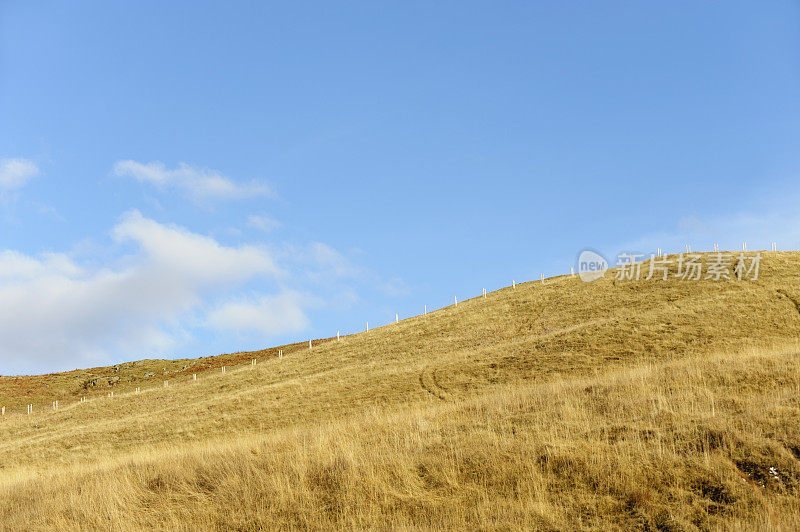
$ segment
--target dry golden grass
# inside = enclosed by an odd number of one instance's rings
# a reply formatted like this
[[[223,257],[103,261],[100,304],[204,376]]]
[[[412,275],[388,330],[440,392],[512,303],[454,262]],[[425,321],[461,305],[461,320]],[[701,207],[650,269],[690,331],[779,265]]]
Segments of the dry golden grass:
[[[612,277],[587,285],[571,277],[518,285],[428,315],[308,348],[295,346],[279,361],[269,351],[237,356],[245,363],[222,374],[208,370],[192,383],[190,371],[172,378],[168,390],[155,383],[134,396],[135,366],[93,372],[123,375],[112,399],[105,398],[105,387],[85,405],[72,400],[83,391],[71,376],[51,375],[42,401],[60,398],[62,409],[49,413],[38,403],[35,415],[7,414],[0,424],[0,520],[6,529],[111,529],[170,528],[255,529],[267,527],[576,529],[643,528],[798,528],[800,521],[800,313],[794,302],[800,295],[800,254],[766,253],[758,282],[613,282]],[[202,359],[210,368],[222,363],[217,359]],[[260,358],[255,367],[245,362],[252,355]]]

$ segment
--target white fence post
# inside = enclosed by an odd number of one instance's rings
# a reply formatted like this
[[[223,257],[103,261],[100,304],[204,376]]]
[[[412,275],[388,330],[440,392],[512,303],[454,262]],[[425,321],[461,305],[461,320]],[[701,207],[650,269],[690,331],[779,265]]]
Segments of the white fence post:
[[[456,295],[454,298],[455,302],[454,306],[457,307],[458,302],[457,297]]]
[[[313,348],[312,347],[312,342],[313,341],[309,340],[309,349]]]
[[[570,270],[570,276],[573,277],[574,277],[574,267],[571,267]]]
[[[516,289],[515,288],[515,282],[512,278],[512,288]]]
[[[337,330],[337,342],[340,341],[340,332],[341,331]]]
[[[486,292],[486,289],[484,287],[483,292],[483,297],[485,300],[487,296]]]
[[[366,327],[365,331],[368,332],[369,330],[369,325],[367,320],[366,325]]]
[[[541,274],[540,275],[540,279],[543,284],[544,281],[544,277],[543,273]]]
[[[396,312],[396,323],[399,323],[399,316]]]
[[[427,313],[427,305],[424,305],[424,314],[426,317]]]

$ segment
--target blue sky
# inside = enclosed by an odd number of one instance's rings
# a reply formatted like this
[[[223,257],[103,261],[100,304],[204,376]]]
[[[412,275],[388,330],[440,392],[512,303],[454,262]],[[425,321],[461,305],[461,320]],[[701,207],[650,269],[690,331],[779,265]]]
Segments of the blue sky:
[[[613,257],[618,251],[709,249],[716,241],[733,250],[747,239],[750,248],[800,248],[799,188],[800,97],[800,5],[795,2],[503,2],[348,2],[344,3],[4,1],[0,12],[0,374],[51,371],[149,357],[199,356],[345,333],[440,306],[518,281],[567,272],[581,249],[591,247]]]

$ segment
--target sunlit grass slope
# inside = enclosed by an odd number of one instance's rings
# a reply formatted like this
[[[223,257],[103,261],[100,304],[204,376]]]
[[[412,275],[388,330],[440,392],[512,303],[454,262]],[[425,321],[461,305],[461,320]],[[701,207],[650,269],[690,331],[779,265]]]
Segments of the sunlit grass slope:
[[[0,422],[0,522],[7,528],[178,528],[343,527],[621,528],[800,527],[800,253],[764,253],[758,281],[614,281],[612,273],[590,285],[570,276],[516,285],[429,314],[337,340],[287,346],[280,360],[276,350],[173,362],[151,361],[47,376],[1,379],[0,400],[9,408]],[[34,415],[26,416],[24,404],[35,402]],[[87,379],[106,378],[87,389]],[[49,410],[52,400],[59,400],[60,410]]]

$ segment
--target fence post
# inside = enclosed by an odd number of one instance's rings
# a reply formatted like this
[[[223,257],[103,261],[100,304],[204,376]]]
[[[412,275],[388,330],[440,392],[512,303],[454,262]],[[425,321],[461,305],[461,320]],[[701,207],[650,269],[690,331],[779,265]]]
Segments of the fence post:
[[[574,277],[574,267],[571,267],[570,270],[570,276],[573,277]]]
[[[396,314],[396,323],[399,323],[399,317],[397,313]]]
[[[515,282],[512,278],[512,288],[516,289],[515,288]]]
[[[544,281],[544,277],[543,273],[541,274],[540,275],[540,279],[543,284]]]
[[[337,330],[337,342],[340,341],[340,332],[341,331]]]
[[[424,314],[426,317],[427,313],[427,305],[424,305]]]
[[[3,406],[2,409],[2,414],[4,417],[5,413],[5,406]]]
[[[458,302],[457,297],[456,295],[455,298],[455,302],[454,306],[457,307]]]
[[[370,331],[369,330],[369,325],[367,320],[366,325],[366,332]]]
[[[483,292],[483,298],[486,299],[486,290],[484,287]]]

